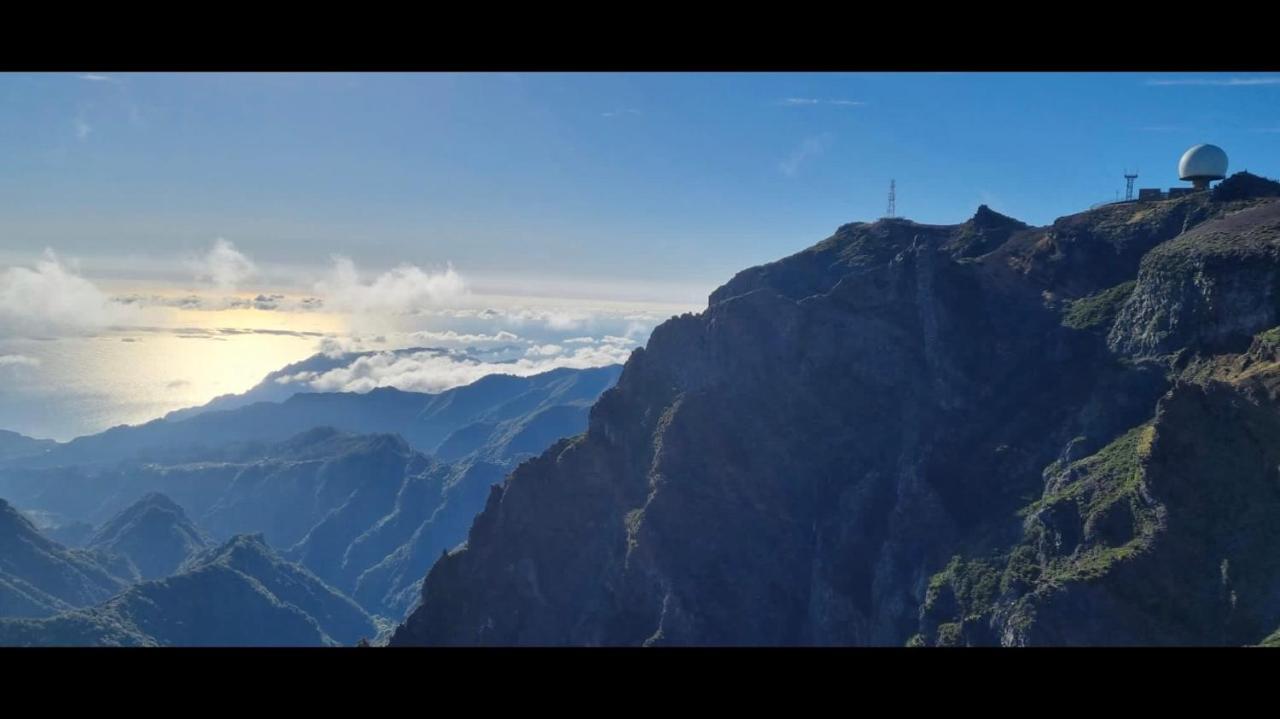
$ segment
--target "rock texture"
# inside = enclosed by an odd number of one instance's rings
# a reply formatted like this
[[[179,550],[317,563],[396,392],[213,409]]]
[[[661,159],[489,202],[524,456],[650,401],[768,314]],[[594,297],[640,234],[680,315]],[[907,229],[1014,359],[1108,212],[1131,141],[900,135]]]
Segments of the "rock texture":
[[[966,224],[932,227],[898,219],[842,226],[832,237],[792,257],[740,273],[711,295],[707,311],[663,323],[591,410],[588,434],[558,443],[493,489],[464,546],[437,560],[424,582],[421,606],[397,629],[391,644],[537,645],[1067,643],[1258,642],[1280,626],[1272,558],[1279,550],[1265,521],[1276,493],[1269,391],[1228,377],[1232,367],[1271,362],[1234,355],[1278,321],[1273,308],[1277,205],[1253,178],[1236,175],[1215,191],[1162,202],[1109,205],[1034,229],[983,208]],[[1133,473],[1159,463],[1168,495]],[[1236,612],[1187,630],[1224,606]],[[1227,456],[1236,457],[1225,473],[1212,467]]]

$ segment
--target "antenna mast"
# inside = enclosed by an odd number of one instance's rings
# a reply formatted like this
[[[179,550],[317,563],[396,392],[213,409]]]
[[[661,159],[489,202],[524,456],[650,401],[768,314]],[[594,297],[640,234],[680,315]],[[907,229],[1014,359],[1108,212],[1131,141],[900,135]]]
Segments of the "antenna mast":
[[[895,218],[896,206],[896,202],[895,181],[891,179],[889,188],[887,214],[886,217],[891,218]]]
[[[1138,176],[1136,169],[1131,175],[1126,169],[1124,176],[1126,180],[1126,187],[1125,200],[1128,201],[1133,199],[1133,190],[1134,182]]]

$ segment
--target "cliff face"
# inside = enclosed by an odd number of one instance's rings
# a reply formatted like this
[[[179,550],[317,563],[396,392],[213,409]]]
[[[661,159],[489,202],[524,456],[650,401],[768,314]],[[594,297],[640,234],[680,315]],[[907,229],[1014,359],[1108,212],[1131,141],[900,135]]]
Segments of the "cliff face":
[[[1070,534],[1073,514],[1054,520],[1063,493],[1092,507],[1121,494],[1146,497],[1122,468],[1165,457],[1180,493],[1163,511],[1143,505],[1087,525],[1115,547],[1127,547],[1125,527],[1154,536],[1179,501],[1192,503],[1214,475],[1206,463],[1180,460],[1178,446],[1197,448],[1193,418],[1262,423],[1217,387],[1237,361],[1221,354],[1278,321],[1268,302],[1278,261],[1269,250],[1277,204],[1246,191],[1225,201],[1206,193],[1166,202],[1107,206],[1034,229],[983,208],[961,226],[925,226],[898,219],[848,225],[814,247],[778,262],[744,271],[711,295],[707,311],[668,320],[628,362],[618,383],[593,406],[586,435],[558,443],[493,489],[463,548],[437,560],[424,583],[422,604],[396,632],[392,644],[867,644],[1091,641],[1081,615],[1153,611],[1148,605],[1084,600],[1138,553],[1109,556],[1110,563],[1087,560],[1089,538],[1075,549],[1029,537],[1029,517],[1048,516]],[[1018,615],[1015,605],[1060,555],[1084,562],[1074,614],[1047,600]],[[1209,535],[1228,547],[1233,525],[1226,519],[1184,535],[1187,553]],[[1160,252],[1186,244],[1195,258],[1165,271]],[[1261,583],[1234,606],[1280,606]],[[1257,478],[1239,480],[1241,497],[1276,489]],[[1219,597],[1222,580],[1214,574],[1213,587],[1182,591]],[[1259,418],[1270,415],[1260,391],[1252,391]],[[1269,546],[1269,534],[1259,528],[1249,547]],[[1270,455],[1255,454],[1249,468],[1265,467]],[[1267,626],[1269,610],[1258,610],[1256,626]],[[1183,387],[1200,377],[1201,396]],[[1177,293],[1189,283],[1195,303]],[[1238,637],[1204,634],[1204,642]]]

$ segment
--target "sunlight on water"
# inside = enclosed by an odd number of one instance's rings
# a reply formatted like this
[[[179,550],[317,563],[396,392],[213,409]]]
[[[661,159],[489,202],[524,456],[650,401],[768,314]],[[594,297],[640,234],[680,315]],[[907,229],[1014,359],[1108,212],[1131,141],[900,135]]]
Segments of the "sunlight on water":
[[[6,368],[0,387],[0,427],[62,440],[123,423],[133,424],[148,421],[176,409],[199,405],[219,395],[246,391],[270,372],[314,354],[323,336],[343,332],[345,323],[337,316],[321,313],[292,313],[252,310],[198,311],[170,309],[163,327],[116,329],[98,336],[41,340],[16,339],[0,340],[0,354],[16,354],[36,359],[38,366]]]

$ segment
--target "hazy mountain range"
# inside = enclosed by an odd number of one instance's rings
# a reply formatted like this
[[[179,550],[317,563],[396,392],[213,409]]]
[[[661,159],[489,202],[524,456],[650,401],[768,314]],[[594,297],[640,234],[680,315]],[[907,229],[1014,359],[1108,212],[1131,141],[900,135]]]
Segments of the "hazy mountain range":
[[[365,393],[310,393],[293,395],[281,402],[217,400],[215,406],[60,444],[32,441],[0,468],[0,495],[24,508],[25,517],[6,502],[6,522],[0,524],[0,546],[15,548],[0,565],[0,616],[43,618],[38,621],[2,623],[0,643],[80,643],[200,645],[249,643],[319,645],[371,639],[415,604],[425,571],[444,550],[459,544],[491,489],[514,465],[560,438],[583,431],[589,406],[617,378],[620,366],[582,370],[563,369],[529,377],[494,376],[435,395],[383,389]],[[208,620],[195,594],[225,593],[228,624],[237,613],[264,633],[255,637],[243,624],[220,638],[222,623],[198,630],[170,626]],[[313,609],[332,604],[332,596],[342,601],[324,611],[344,617],[334,626]],[[240,565],[207,559],[220,541],[222,556],[242,557]],[[411,446],[407,436],[428,450],[444,446],[439,458]],[[289,593],[302,585],[311,604]]]

